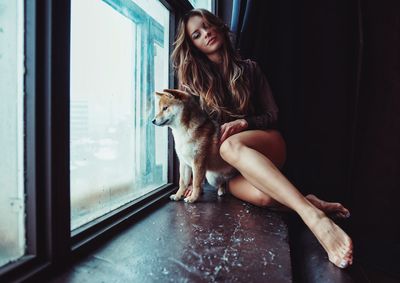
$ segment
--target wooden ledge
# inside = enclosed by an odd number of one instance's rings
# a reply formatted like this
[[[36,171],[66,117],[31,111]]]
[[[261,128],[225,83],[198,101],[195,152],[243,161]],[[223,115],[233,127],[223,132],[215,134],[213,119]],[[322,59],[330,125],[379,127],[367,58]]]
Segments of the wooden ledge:
[[[292,282],[292,275],[287,225],[281,214],[247,204],[229,195],[218,198],[215,189],[207,188],[199,201],[193,204],[170,201],[128,229],[117,235],[103,246],[88,257],[57,278],[53,282],[89,282],[93,280],[99,282],[212,282],[216,281],[229,282]]]

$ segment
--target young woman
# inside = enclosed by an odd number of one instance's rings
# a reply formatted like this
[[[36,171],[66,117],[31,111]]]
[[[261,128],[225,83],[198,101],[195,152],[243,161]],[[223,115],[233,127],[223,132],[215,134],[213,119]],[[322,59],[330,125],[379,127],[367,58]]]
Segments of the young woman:
[[[241,172],[227,184],[231,194],[240,199],[258,206],[271,206],[282,205],[295,211],[310,229],[326,251],[330,261],[340,268],[344,268],[352,264],[352,242],[348,235],[325,214],[333,213],[340,217],[348,217],[349,211],[340,204],[325,202],[312,195],[304,197],[280,171],[286,159],[286,150],[285,143],[281,135],[276,129],[276,125],[278,109],[275,103],[265,76],[255,62],[248,60],[241,60],[233,48],[229,36],[229,30],[221,20],[206,10],[196,8],[184,16],[179,25],[172,58],[181,88],[199,97],[200,106],[221,124],[221,140],[220,153],[223,159]]]

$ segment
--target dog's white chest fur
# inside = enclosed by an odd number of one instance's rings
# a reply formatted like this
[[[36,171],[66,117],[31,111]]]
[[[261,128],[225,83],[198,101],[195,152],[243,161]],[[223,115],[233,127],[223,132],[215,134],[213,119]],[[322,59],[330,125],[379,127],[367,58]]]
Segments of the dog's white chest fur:
[[[186,131],[181,129],[172,129],[175,143],[175,149],[177,154],[179,158],[179,160],[183,161],[188,165],[191,167],[193,166],[194,158],[198,149],[198,143],[197,143],[192,139],[191,135],[190,130]]]

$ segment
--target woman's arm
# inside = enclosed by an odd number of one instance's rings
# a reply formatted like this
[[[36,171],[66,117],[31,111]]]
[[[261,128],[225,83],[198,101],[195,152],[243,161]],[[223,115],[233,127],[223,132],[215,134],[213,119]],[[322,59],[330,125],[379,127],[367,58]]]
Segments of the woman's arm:
[[[253,91],[251,95],[251,103],[254,109],[252,113],[245,117],[248,124],[247,130],[262,129],[269,129],[277,127],[278,113],[278,108],[276,104],[270,87],[266,77],[255,61],[249,61],[251,80]]]
[[[267,80],[264,74],[258,66],[256,62],[248,60],[248,72],[250,80],[252,93],[251,94],[251,100],[252,110],[250,114],[242,119],[238,119],[231,122],[226,123],[221,126],[221,137],[220,141],[221,143],[230,136],[246,130],[257,130],[274,129],[277,127],[278,113],[278,108],[276,104]]]
[[[235,134],[243,131],[247,129],[248,128],[248,124],[246,120],[244,119],[239,119],[232,121],[221,125],[221,133],[220,142],[222,145],[222,142],[226,140],[229,137]]]
[[[266,113],[264,114],[246,117],[245,120],[246,121],[248,125],[247,130],[264,129],[275,129],[277,126],[277,121],[278,113],[276,112],[272,112],[265,109]]]

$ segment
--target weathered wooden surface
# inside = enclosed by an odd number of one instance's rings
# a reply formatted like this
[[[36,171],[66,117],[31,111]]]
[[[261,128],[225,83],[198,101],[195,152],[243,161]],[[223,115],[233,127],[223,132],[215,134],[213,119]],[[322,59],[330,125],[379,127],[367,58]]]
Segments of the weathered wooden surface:
[[[229,195],[218,198],[215,190],[207,189],[198,202],[191,204],[170,201],[107,243],[88,257],[54,280],[54,282],[214,282],[291,282],[292,278],[287,226],[280,214],[244,203]]]

